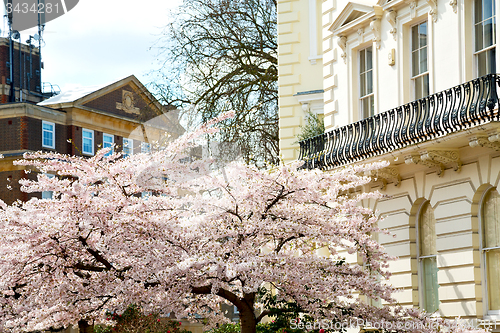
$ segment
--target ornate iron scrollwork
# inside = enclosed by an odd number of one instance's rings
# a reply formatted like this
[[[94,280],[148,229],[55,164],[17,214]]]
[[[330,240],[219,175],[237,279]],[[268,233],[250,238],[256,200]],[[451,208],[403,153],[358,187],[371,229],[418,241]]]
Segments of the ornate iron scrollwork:
[[[495,74],[491,74],[462,84],[432,95],[420,100],[412,102],[348,125],[341,127],[317,137],[308,139],[300,142],[300,159],[306,161],[304,167],[329,169],[361,160],[365,158],[397,150],[406,146],[423,142],[490,121],[499,120],[498,104],[498,90],[500,86],[500,78]],[[436,166],[444,157],[433,153],[429,160],[418,158],[422,164],[427,163]],[[475,139],[479,145],[491,147],[497,149],[498,143],[481,139]],[[445,163],[455,163],[456,170],[460,169],[458,162],[449,161]]]

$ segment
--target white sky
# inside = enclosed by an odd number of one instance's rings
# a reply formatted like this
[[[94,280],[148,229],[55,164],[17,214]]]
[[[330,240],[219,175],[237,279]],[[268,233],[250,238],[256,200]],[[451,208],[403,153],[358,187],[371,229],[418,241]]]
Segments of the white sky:
[[[170,9],[180,4],[182,0],[82,0],[70,11],[55,20],[46,23],[44,36],[45,47],[42,43],[42,59],[44,63],[44,68],[41,81],[59,85],[62,91],[80,86],[102,85],[113,82],[133,74],[144,84],[150,82],[146,74],[159,66],[155,61],[157,54],[155,43],[158,39],[163,27],[167,24]],[[21,32],[22,40],[27,40],[30,34],[34,35],[37,30],[26,30]]]

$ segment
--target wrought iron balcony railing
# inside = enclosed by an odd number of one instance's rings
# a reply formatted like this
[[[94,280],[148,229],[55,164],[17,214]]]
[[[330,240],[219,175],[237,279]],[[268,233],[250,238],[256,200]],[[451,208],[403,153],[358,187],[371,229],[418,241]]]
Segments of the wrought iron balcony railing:
[[[314,168],[329,169],[393,151],[411,145],[442,137],[452,133],[461,131],[487,122],[499,120],[498,105],[498,87],[500,83],[500,76],[496,74],[490,74],[482,77],[395,108],[334,130],[300,142],[300,159],[305,161],[304,167],[310,169]]]

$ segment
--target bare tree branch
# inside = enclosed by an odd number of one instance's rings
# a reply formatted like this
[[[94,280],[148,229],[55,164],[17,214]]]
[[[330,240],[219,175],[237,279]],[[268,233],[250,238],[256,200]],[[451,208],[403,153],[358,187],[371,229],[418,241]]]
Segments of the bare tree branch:
[[[155,76],[163,78],[152,86],[166,104],[181,106],[189,105],[196,123],[211,119],[228,110],[234,110],[238,115],[220,124],[221,131],[209,139],[225,143],[218,145],[214,155],[218,158],[233,158],[238,154],[248,163],[260,165],[265,161],[275,163],[279,161],[279,149],[277,91],[277,36],[276,1],[268,0],[251,0],[239,1],[217,0],[186,0],[175,15],[173,23],[166,27],[163,39],[159,40],[163,69]]]

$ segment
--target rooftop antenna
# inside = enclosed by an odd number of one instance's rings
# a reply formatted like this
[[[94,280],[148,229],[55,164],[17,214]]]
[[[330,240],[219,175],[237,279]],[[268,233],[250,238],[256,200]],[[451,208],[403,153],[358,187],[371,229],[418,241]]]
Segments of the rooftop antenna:
[[[41,54],[42,40],[42,33],[43,33],[46,21],[45,14],[45,10],[41,10],[43,11],[38,11],[38,34],[35,34],[34,39],[38,41],[39,45],[38,52],[39,50],[39,82],[40,92],[43,93],[42,88],[42,75],[41,77],[42,69],[42,58]],[[45,0],[37,0],[38,7],[36,8],[46,8],[45,5]]]
[[[13,15],[13,11],[11,11],[6,13],[8,24],[9,33],[8,31],[9,43],[9,81],[10,87],[9,98],[9,102],[15,102],[14,78],[13,75],[13,36],[12,25]],[[10,4],[10,8],[12,8],[12,0],[7,0],[6,7]]]

